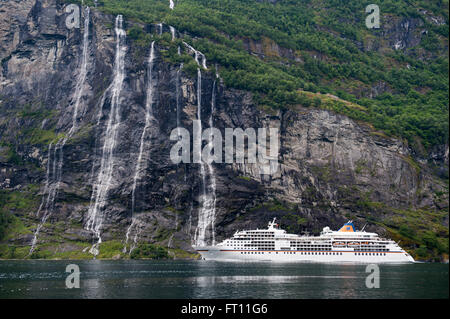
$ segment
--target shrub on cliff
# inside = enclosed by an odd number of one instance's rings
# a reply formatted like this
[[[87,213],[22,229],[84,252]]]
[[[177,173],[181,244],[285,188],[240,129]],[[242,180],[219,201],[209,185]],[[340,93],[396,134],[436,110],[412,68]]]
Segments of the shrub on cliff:
[[[167,250],[160,246],[145,243],[141,243],[131,252],[130,257],[132,259],[166,259],[170,258],[168,254]]]

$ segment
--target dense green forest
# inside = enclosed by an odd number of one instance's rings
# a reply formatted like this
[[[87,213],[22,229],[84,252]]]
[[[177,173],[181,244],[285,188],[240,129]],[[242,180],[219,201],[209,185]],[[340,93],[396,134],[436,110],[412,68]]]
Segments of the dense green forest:
[[[357,108],[351,108],[342,103],[336,102],[327,107],[356,119],[365,121],[387,134],[407,139],[419,154],[425,154],[432,146],[448,142],[448,1],[403,1],[393,0],[369,2],[379,5],[381,13],[381,29],[367,29],[365,23],[367,2],[356,0],[283,0],[273,4],[266,1],[230,0],[178,0],[174,10],[170,10],[167,0],[99,0],[97,8],[112,14],[122,14],[128,19],[145,23],[166,23],[192,36],[185,39],[205,54],[210,65],[219,65],[219,72],[227,86],[252,91],[258,104],[275,108],[288,108],[296,104],[321,107],[323,94],[328,93],[361,106]],[[418,19],[427,31],[418,45],[402,50],[386,49],[377,51],[364,49],[368,41],[383,42],[384,24],[390,24],[395,19]],[[244,41],[258,41],[271,44],[275,43],[282,48],[291,49],[299,59],[291,60],[270,53],[261,58],[248,53],[244,46]],[[357,90],[374,87],[378,83],[385,83],[391,89],[371,99]],[[431,23],[424,13],[442,18],[444,22],[439,24]],[[301,91],[322,93],[313,98]]]

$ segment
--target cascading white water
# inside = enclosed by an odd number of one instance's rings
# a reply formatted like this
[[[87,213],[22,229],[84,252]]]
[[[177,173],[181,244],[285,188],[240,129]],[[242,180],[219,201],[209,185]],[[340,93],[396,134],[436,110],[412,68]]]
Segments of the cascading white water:
[[[41,220],[36,229],[34,234],[29,253],[30,254],[34,251],[36,243],[37,243],[37,236],[38,236],[43,224],[46,220],[47,211],[48,207],[47,206],[49,202],[49,191],[48,193],[49,187],[50,170],[51,162],[51,153],[52,143],[50,143],[48,149],[47,164],[46,179],[44,187],[44,194],[42,198],[41,203],[36,214],[37,217],[39,217],[41,211],[44,206],[45,212],[44,210],[44,215]]]
[[[81,102],[87,77],[89,58],[89,33],[90,7],[85,7],[84,23],[84,27],[82,47],[82,55],[73,98],[72,124],[66,135],[55,144],[53,152],[53,158],[52,173],[50,176],[50,167],[52,160],[51,151],[52,143],[49,146],[47,161],[47,166],[46,179],[42,201],[37,213],[38,217],[42,209],[44,209],[44,213],[37,227],[33,237],[29,254],[30,254],[34,251],[39,233],[43,225],[47,221],[53,210],[55,198],[57,197],[62,176],[63,158],[63,149],[68,139],[71,138],[78,127],[78,115]],[[59,150],[59,157],[57,160],[57,153]],[[50,178],[54,179],[50,184]]]
[[[163,27],[162,23],[159,23],[158,25],[159,31],[159,35],[162,35],[163,31]]]
[[[173,0],[169,0],[169,5],[170,9],[172,9],[173,11],[174,7],[174,1]]]
[[[195,234],[195,246],[205,246],[206,225],[205,212],[206,191],[206,177],[204,164],[201,158],[202,134],[201,111],[201,84],[202,78],[200,69],[198,67],[197,72],[198,76],[197,81],[197,118],[199,125],[194,127],[194,129],[197,129],[197,132],[193,132],[194,136],[198,136],[198,140],[193,142],[198,144],[197,150],[198,152],[197,158],[200,159],[200,171],[202,179],[202,193],[200,203],[201,201],[202,206],[198,214],[198,222]],[[198,64],[198,62],[196,54],[196,60]]]
[[[210,193],[211,199],[209,204],[207,217],[208,219],[208,224],[211,225],[211,231],[212,245],[216,244],[215,243],[215,227],[214,229],[215,221],[216,199],[216,183],[215,172],[213,167],[209,161],[206,162],[210,179]],[[216,79],[213,83],[211,103],[211,109],[209,123],[211,129],[213,128],[213,116],[215,112],[215,105],[216,101],[215,97],[216,83]],[[212,149],[213,143],[213,134],[212,129],[211,131],[209,139],[210,150]]]
[[[172,254],[170,255],[174,256],[176,255],[172,252],[170,252],[170,248],[173,248],[172,245],[173,240],[175,232],[174,232],[173,232],[170,237],[167,246],[168,254]],[[175,217],[175,231],[178,229],[178,214],[176,214]]]
[[[138,237],[140,234],[142,230],[142,225],[141,220],[140,222],[138,218],[133,218],[131,223],[126,233],[126,242],[128,242],[132,230],[135,229],[134,233],[133,241],[130,248],[129,253],[130,255],[131,253],[137,245]],[[126,253],[126,246],[123,251],[123,253]]]
[[[180,120],[181,113],[180,100],[180,85],[181,77],[180,79],[181,73],[181,71],[183,67],[183,62],[182,64],[181,62],[180,67],[177,72],[176,83],[176,99],[177,119],[177,132],[179,137],[181,135],[180,130],[181,121]]]
[[[175,28],[173,26],[169,26],[170,32],[171,32],[172,40],[173,41],[174,41],[176,37],[175,34]]]
[[[154,59],[155,58],[154,47],[155,42],[153,41],[151,44],[150,56],[149,54],[147,73],[148,77],[148,83],[146,93],[145,119],[145,123],[144,128],[141,135],[139,153],[136,165],[134,178],[132,192],[132,212],[134,212],[135,206],[135,193],[137,182],[140,176],[141,172],[141,163],[145,145],[144,141],[146,136],[147,131],[150,125],[153,118],[153,112],[152,108],[153,100],[153,89],[154,85],[152,72]]]
[[[194,57],[196,62],[200,67],[200,65],[205,69],[207,69],[206,60],[206,59],[205,55],[201,52],[197,50],[187,43],[183,41],[183,43],[188,49],[194,53]],[[201,63],[199,62],[199,58],[203,59],[202,60]]]
[[[200,69],[198,69],[197,99],[198,103],[197,118],[199,125],[195,127],[199,130],[193,134],[199,138],[196,142],[199,147],[197,147],[197,151],[199,152],[198,157],[200,160],[200,171],[202,179],[202,184],[201,207],[198,214],[198,221],[195,233],[194,241],[196,246],[207,246],[207,231],[208,227],[211,227],[211,235],[213,245],[214,243],[214,231],[216,196],[215,194],[216,190],[216,185],[213,166],[210,163],[206,162],[206,166],[208,167],[208,180],[205,168],[205,163],[201,157],[202,141],[201,106],[202,78]],[[210,125],[212,128],[212,119],[215,102],[215,83],[214,81],[213,90],[213,97],[210,121]],[[210,136],[210,144],[212,141],[212,136]]]
[[[148,76],[146,93],[145,118],[145,124],[141,135],[139,153],[136,165],[135,172],[132,189],[132,222],[127,230],[126,240],[125,244],[127,244],[129,235],[134,224],[135,198],[135,194],[137,183],[140,177],[142,169],[141,166],[142,159],[144,152],[144,147],[148,144],[145,141],[146,133],[150,126],[153,119],[154,119],[152,106],[153,102],[153,89],[154,85],[153,80],[153,65],[155,57],[154,46],[155,42],[153,41],[151,44],[150,54],[149,54],[147,70],[147,76]],[[124,252],[127,250],[125,245]]]
[[[126,33],[123,27],[123,19],[122,15],[118,15],[115,21],[116,47],[113,80],[112,85],[108,88],[111,100],[106,129],[104,136],[100,166],[96,181],[93,186],[91,201],[85,226],[86,229],[92,232],[98,241],[91,247],[90,251],[95,257],[99,252],[98,248],[102,241],[100,232],[104,217],[103,213],[107,200],[107,196],[113,179],[114,157],[114,150],[116,145],[121,118],[120,115],[120,100],[121,92],[125,75],[125,54],[127,50],[125,43]]]

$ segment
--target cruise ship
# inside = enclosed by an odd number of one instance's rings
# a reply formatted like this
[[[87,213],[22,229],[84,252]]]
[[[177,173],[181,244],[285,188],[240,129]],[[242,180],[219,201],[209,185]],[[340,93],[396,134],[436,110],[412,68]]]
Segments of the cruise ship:
[[[194,249],[199,252],[204,260],[237,261],[269,261],[292,262],[312,262],[335,263],[345,262],[356,263],[411,263],[415,260],[393,240],[381,238],[375,233],[356,230],[352,221],[348,221],[337,232],[325,226],[319,236],[301,236],[287,233],[281,229],[275,219],[268,224],[267,229],[262,229],[238,231],[230,238],[216,245],[210,246],[195,246]]]

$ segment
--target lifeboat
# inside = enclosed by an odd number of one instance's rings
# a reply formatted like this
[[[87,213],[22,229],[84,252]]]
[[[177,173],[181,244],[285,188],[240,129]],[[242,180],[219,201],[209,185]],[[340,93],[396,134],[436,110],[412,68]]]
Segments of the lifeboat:
[[[334,241],[333,246],[342,246],[346,245],[345,242],[335,242]]]
[[[349,243],[348,244],[348,245],[353,246],[358,246],[361,244],[358,242],[351,242]]]

